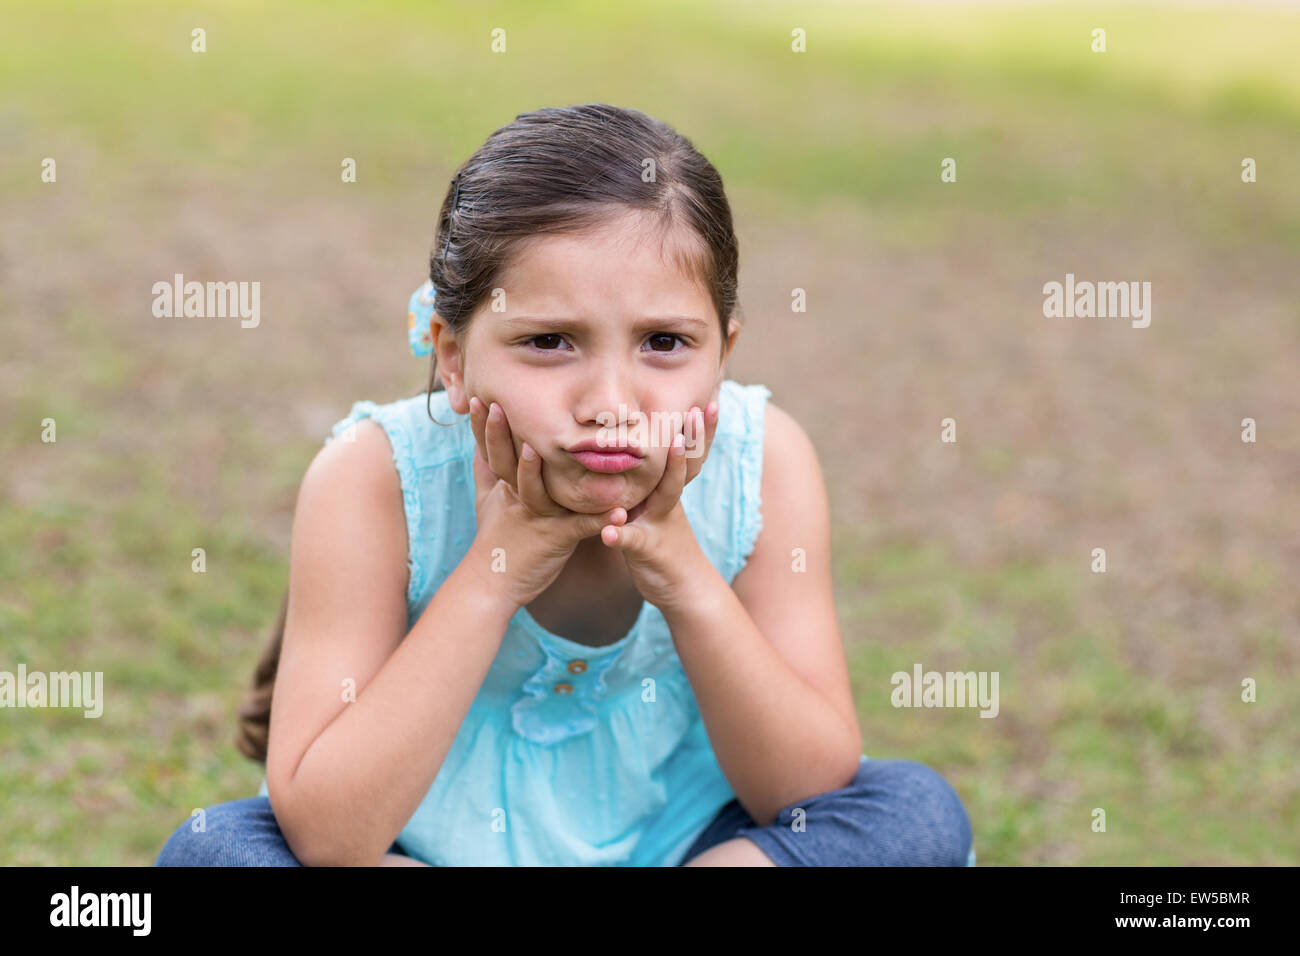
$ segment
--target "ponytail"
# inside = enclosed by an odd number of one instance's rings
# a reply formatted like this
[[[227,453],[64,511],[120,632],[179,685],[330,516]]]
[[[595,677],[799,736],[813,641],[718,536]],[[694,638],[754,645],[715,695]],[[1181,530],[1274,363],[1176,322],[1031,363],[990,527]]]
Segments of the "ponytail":
[[[238,731],[235,741],[237,749],[251,760],[265,765],[267,755],[272,697],[280,657],[286,619],[289,596],[287,589],[270,639],[264,648],[255,668],[252,689],[246,694],[238,712]]]

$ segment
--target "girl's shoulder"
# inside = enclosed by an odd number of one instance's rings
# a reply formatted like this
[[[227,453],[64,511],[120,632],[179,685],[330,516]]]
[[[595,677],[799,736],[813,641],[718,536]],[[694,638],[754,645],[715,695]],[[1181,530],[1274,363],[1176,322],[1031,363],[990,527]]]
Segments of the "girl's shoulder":
[[[355,401],[347,416],[334,424],[325,442],[354,440],[356,427],[362,420],[371,419],[382,427],[392,447],[393,459],[399,471],[405,473],[449,462],[472,460],[474,441],[468,414],[459,414],[450,408],[447,392],[440,390],[431,393],[421,392],[412,396],[381,404],[368,400]]]
[[[354,402],[348,415],[334,425],[325,445],[357,440],[358,433],[370,429],[366,422],[378,423],[389,441],[388,472],[396,471],[407,532],[408,569],[407,604],[409,614],[426,603],[440,571],[454,567],[458,549],[473,536],[475,518],[472,463],[475,445],[468,414],[460,415],[451,409],[445,391],[418,394],[383,404],[368,400]]]
[[[764,466],[765,424],[771,391],[762,384],[747,385],[728,379],[721,384],[718,397],[719,415],[710,451],[701,471],[683,492],[683,501],[699,542],[714,565],[729,583],[744,566],[753,549],[762,527],[762,483]]]

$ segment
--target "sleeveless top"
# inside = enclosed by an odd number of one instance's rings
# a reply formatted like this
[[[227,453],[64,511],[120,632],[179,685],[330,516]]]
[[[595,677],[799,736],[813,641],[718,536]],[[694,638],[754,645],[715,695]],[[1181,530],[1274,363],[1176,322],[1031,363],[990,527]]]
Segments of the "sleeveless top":
[[[737,796],[722,773],[665,620],[657,608],[645,601],[630,632],[614,644],[591,648],[544,629],[523,606],[511,618],[494,661],[432,785],[396,840],[406,854],[431,865],[467,866],[592,865],[675,866],[720,810]],[[444,390],[430,395],[432,415],[449,428],[428,419],[425,393],[383,405],[361,400],[333,429],[327,443],[363,418],[373,418],[387,432],[401,484],[409,542],[408,629],[415,624],[435,592],[468,551],[477,528],[472,462],[476,444],[468,416],[453,413]],[[719,424],[701,471],[682,491],[681,503],[703,552],[729,585],[746,563],[762,525],[760,505],[766,387],[725,380],[719,389]]]

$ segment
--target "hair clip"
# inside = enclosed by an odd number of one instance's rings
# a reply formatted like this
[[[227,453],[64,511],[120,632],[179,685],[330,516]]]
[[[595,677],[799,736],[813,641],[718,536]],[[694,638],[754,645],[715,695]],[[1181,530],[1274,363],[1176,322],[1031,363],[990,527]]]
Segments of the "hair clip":
[[[411,352],[417,357],[429,355],[433,345],[431,331],[435,293],[431,280],[427,280],[411,294],[408,305],[408,335]]]
[[[451,208],[448,214],[448,221],[446,237],[442,254],[442,258],[445,260],[449,244],[452,227],[452,217],[457,210],[458,206],[458,201],[460,178],[459,171],[454,178],[453,199]]]

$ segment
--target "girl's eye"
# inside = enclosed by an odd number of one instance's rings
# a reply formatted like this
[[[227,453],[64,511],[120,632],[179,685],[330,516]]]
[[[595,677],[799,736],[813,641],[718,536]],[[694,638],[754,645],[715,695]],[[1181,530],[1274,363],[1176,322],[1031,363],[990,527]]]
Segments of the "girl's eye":
[[[543,340],[562,340],[562,335],[551,333],[553,334],[544,334],[533,337],[529,342],[533,344]],[[541,350],[555,350],[557,349],[541,346]]]
[[[671,333],[656,333],[651,335],[647,341],[651,343],[651,350],[663,353],[670,354],[678,350],[671,347],[673,340],[685,343],[681,336]],[[528,340],[530,344],[542,351],[554,351],[559,350],[557,343],[563,341],[563,336],[557,333],[550,333],[535,336]],[[655,343],[662,345],[668,344],[668,348],[656,347]]]
[[[670,333],[656,333],[651,335],[649,341],[653,343],[657,340],[661,342],[667,340],[671,345],[671,340],[675,339],[684,343],[684,341],[680,336]],[[665,349],[659,348],[653,348],[653,345],[651,350],[656,351],[670,353],[677,350],[670,348]]]

